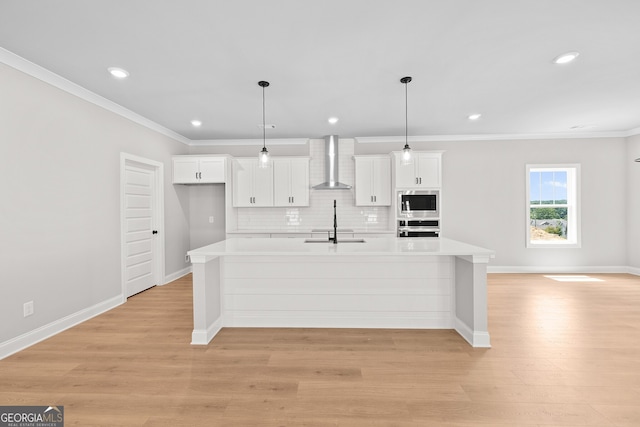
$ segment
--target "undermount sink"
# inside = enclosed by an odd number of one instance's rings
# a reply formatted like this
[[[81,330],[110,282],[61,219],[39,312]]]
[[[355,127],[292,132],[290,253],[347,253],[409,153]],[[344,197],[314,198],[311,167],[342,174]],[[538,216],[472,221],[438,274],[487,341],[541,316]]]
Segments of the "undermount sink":
[[[338,240],[338,244],[343,243],[365,243],[364,239],[345,238],[343,239],[339,238]],[[326,239],[305,239],[304,243],[323,243],[332,244],[334,243]]]

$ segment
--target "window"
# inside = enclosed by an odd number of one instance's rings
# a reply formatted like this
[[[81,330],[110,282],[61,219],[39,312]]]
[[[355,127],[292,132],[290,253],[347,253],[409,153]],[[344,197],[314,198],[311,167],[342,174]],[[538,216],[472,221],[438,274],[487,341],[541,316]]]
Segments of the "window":
[[[527,178],[527,217],[526,240],[528,248],[543,247],[580,247],[580,242],[579,165],[573,164],[571,165],[527,165],[526,170]]]

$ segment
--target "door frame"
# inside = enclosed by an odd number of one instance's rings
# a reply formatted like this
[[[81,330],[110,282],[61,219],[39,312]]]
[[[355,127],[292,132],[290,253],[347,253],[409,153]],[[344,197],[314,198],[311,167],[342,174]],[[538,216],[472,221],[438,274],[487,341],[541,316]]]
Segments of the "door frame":
[[[126,302],[127,298],[126,283],[126,240],[125,236],[126,226],[125,192],[126,170],[126,166],[135,166],[153,170],[154,180],[154,194],[153,196],[154,204],[152,208],[154,220],[153,229],[158,231],[154,243],[154,261],[154,282],[158,285],[164,285],[165,257],[164,220],[164,165],[163,163],[127,153],[120,152],[120,223],[121,229],[120,233],[121,247],[121,287],[122,303]]]

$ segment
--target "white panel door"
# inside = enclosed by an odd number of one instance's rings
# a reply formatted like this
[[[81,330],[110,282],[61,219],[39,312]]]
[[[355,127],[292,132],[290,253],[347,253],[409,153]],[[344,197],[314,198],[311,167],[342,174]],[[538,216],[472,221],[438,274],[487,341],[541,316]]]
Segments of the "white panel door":
[[[155,170],[126,164],[125,169],[124,196],[124,208],[125,224],[124,228],[125,250],[125,281],[126,297],[136,294],[157,284],[155,276],[157,257],[155,250],[154,238],[158,235],[155,227],[156,221],[154,217],[155,174]]]

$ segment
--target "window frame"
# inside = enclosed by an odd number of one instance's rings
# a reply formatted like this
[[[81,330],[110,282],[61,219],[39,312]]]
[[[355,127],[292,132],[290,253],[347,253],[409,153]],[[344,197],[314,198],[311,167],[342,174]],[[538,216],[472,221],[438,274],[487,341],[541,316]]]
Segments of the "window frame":
[[[526,248],[581,248],[581,222],[580,185],[581,181],[580,164],[526,164],[525,173],[526,190],[525,201],[526,220],[525,235]],[[540,243],[531,240],[531,219],[530,210],[533,206],[531,202],[531,184],[530,180],[531,172],[557,172],[564,171],[567,173],[567,204],[557,205],[536,205],[540,207],[547,207],[554,206],[567,208],[567,240],[551,240]]]

